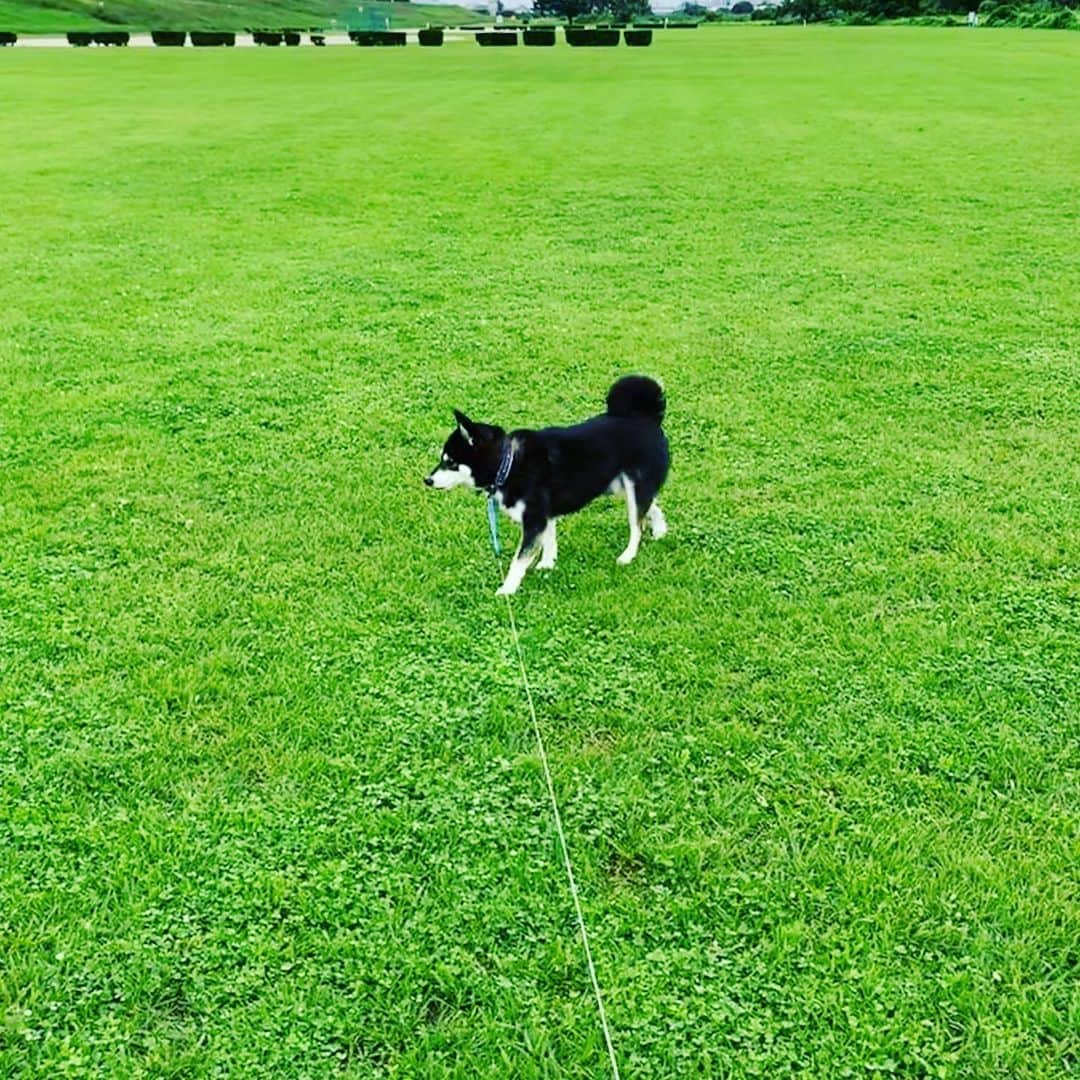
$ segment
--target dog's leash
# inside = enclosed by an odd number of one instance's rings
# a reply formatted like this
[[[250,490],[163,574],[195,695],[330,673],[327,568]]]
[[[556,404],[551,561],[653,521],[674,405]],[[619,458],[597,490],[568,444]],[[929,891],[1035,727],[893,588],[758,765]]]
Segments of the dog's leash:
[[[554,787],[551,771],[534,704],[510,595],[505,595],[508,617],[546,785],[550,800],[564,864],[585,954],[587,968],[598,1009],[599,1017],[614,1080],[620,1080],[619,1070],[594,963],[576,881]],[[493,549],[497,560],[500,552],[494,494],[488,498],[488,517]],[[512,446],[506,458],[506,474],[513,457]],[[504,473],[497,483],[501,484],[505,479]],[[499,472],[503,473],[502,463]]]
[[[487,508],[488,522],[493,549],[497,558],[500,554],[500,546],[497,519],[497,509],[495,499],[493,495],[489,495],[487,501]]]

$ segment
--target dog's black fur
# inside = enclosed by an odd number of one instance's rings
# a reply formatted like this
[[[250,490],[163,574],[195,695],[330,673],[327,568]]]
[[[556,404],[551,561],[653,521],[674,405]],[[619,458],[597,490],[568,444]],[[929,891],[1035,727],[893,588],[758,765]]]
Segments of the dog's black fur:
[[[655,501],[669,469],[669,447],[662,427],[666,402],[660,384],[645,376],[628,376],[617,381],[608,392],[606,413],[572,426],[506,432],[499,426],[475,422],[456,410],[457,427],[445,442],[441,463],[424,481],[431,487],[451,487],[463,484],[487,491],[522,528],[521,543],[513,564],[501,591],[514,592],[542,538],[545,558],[540,565],[550,568],[554,563],[554,519],[581,509],[602,493],[624,493],[631,509],[631,542],[620,561],[630,562],[636,554],[642,520],[648,519],[656,536],[667,530]]]

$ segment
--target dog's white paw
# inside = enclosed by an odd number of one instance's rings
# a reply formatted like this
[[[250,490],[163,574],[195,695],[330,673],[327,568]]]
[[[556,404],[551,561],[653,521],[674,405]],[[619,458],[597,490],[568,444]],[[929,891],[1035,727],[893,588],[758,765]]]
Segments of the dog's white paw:
[[[636,552],[625,550],[617,559],[617,563],[621,565],[628,565],[635,559]]]
[[[503,583],[496,591],[495,596],[511,596],[515,594],[517,590],[516,586],[511,587]]]
[[[555,560],[549,560],[541,559],[537,564],[536,569],[541,570],[551,570],[555,568],[556,564]]]
[[[667,534],[668,528],[666,521],[662,512],[657,504],[653,503],[647,514],[647,518],[652,536],[656,539],[662,538]]]

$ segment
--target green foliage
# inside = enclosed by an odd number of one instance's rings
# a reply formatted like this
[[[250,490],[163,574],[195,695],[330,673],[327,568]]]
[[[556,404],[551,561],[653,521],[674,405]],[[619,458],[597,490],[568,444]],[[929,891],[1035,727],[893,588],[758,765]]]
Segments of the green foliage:
[[[533,8],[534,14],[539,17],[556,18],[569,22],[590,20],[628,23],[639,17],[650,14],[648,0],[535,0]]]
[[[600,504],[561,524],[559,568],[528,578],[515,604],[624,1077],[1066,1080],[1077,1073],[1080,789],[1080,495],[1074,91],[1080,36],[881,27],[871,33],[744,26],[663,35],[649,49],[383,50],[7,50],[0,58],[0,266],[0,1075],[6,1078],[598,1078],[606,1065],[486,535],[483,500],[422,487],[457,406],[511,425],[575,420],[598,408],[614,375],[645,370],[665,380],[675,466],[663,502],[672,533],[619,568],[626,527],[620,504]]]
[[[1015,26],[1030,29],[1080,29],[1080,18],[1075,11],[1053,0],[1040,0],[1028,5],[1003,3],[998,0],[983,0],[978,9],[983,25],[991,27]]]
[[[949,17],[954,14],[965,14],[972,8],[968,0],[783,0],[775,15],[780,22],[803,22],[835,21],[851,25],[869,25],[884,21],[908,21],[915,25],[934,26],[957,26],[963,21]],[[1069,29],[1078,25],[1075,14],[1056,0],[1032,0],[1028,3],[1010,3],[999,0],[983,0],[979,7],[981,24],[988,27],[1003,26],[1035,27],[1045,29]]]
[[[1000,0],[983,0],[978,9],[981,23],[987,27],[1011,25],[1016,22],[1017,10],[1015,5],[1000,2]]]
[[[782,0],[777,9],[777,18],[782,21],[796,21],[817,22],[830,18],[837,6],[835,0]]]
[[[1076,30],[1080,29],[1080,14],[1074,9],[1070,9],[1057,5],[1052,5],[1047,9],[1033,11],[1034,20],[1030,25],[1037,29],[1063,29]]]

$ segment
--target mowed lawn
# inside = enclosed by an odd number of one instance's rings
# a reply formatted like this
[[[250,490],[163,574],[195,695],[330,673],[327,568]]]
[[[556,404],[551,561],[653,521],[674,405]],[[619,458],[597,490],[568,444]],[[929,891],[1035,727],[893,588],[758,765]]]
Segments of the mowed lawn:
[[[478,496],[423,488],[456,406],[508,426],[569,421],[597,411],[614,376],[640,370],[666,382],[674,464],[662,501],[672,532],[625,568],[623,504],[597,505],[562,525],[557,570],[527,577],[515,604],[623,1076],[1051,1078],[1080,1070],[1080,471],[1078,34],[749,27],[662,35],[650,50],[443,50],[4,51],[0,70],[0,1074],[16,1077],[603,1077],[608,1069]]]

